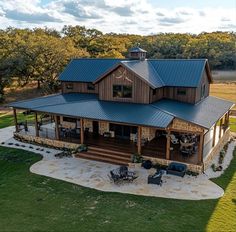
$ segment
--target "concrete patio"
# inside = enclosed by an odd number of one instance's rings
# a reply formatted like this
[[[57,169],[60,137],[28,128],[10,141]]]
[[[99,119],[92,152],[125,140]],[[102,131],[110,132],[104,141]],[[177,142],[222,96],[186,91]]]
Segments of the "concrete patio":
[[[147,170],[138,167],[135,171],[139,177],[132,183],[126,183],[119,185],[110,182],[108,175],[109,171],[118,167],[118,166],[110,164],[76,158],[56,158],[54,155],[61,151],[50,149],[24,143],[25,147],[20,146],[24,144],[15,140],[10,136],[13,129],[11,126],[8,128],[0,129],[0,142],[5,142],[2,146],[16,147],[17,148],[31,151],[36,153],[40,153],[43,157],[43,159],[31,166],[30,171],[33,173],[59,179],[86,187],[108,192],[116,192],[139,195],[178,199],[192,200],[213,199],[221,197],[224,193],[223,189],[218,186],[209,180],[209,175],[203,174],[196,177],[186,175],[184,178],[163,174],[163,185],[161,186],[147,184],[147,179],[148,175],[154,173],[155,169]],[[14,143],[9,146],[8,143]],[[18,146],[13,145],[18,143]]]

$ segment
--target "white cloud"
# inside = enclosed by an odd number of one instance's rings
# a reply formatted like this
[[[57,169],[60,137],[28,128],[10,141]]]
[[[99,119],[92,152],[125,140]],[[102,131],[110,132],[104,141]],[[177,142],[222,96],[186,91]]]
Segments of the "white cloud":
[[[65,25],[83,25],[90,28],[95,28],[104,32],[128,33],[147,34],[153,34],[163,32],[177,32],[182,33],[184,32],[197,33],[204,31],[229,30],[236,31],[236,18],[234,9],[224,8],[203,8],[199,9],[182,7],[171,9],[159,8],[155,8],[145,0],[67,0],[56,0],[42,6],[39,0],[2,0],[0,3],[0,28],[6,28],[7,26],[24,27],[29,27],[31,28],[36,26],[43,27],[45,26],[60,29]]]

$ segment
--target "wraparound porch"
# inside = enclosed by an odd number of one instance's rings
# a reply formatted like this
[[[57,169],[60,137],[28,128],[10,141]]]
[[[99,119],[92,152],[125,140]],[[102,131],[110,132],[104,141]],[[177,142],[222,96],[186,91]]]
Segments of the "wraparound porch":
[[[141,154],[146,157],[176,161],[191,164],[201,165],[203,160],[204,138],[204,133],[185,130],[179,130],[175,128],[168,128],[164,129],[141,126],[122,124],[115,124],[111,122],[97,121],[89,120],[81,118],[66,117],[68,122],[64,123],[62,120],[63,116],[57,115],[53,115],[53,123],[42,125],[39,126],[39,113],[35,112],[35,125],[28,126],[27,131],[23,128],[20,128],[16,117],[16,131],[22,134],[26,134],[44,138],[78,144],[85,144],[89,146],[94,146],[113,151],[117,151],[132,154],[136,153]],[[227,115],[225,115],[224,120],[220,119],[220,126],[213,127],[212,142],[212,146],[217,143],[220,138],[223,134],[225,130],[224,126],[227,121]],[[183,152],[183,139],[188,138],[191,140],[184,142],[192,148],[194,144],[194,150],[192,151]]]

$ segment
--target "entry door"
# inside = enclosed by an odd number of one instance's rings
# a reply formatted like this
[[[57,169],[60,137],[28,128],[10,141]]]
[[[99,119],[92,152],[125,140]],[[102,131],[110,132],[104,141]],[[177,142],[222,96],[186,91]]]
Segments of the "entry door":
[[[121,125],[116,124],[115,127],[115,137],[125,139],[130,139],[130,128],[129,126]]]
[[[99,134],[99,125],[98,121],[93,121],[93,135],[98,136]]]

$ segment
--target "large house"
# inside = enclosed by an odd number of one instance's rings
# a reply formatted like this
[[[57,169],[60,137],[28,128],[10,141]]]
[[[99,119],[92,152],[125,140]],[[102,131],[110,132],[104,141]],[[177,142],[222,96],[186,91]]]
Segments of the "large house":
[[[62,90],[60,94],[52,95],[10,104],[15,115],[16,129],[15,136],[28,140],[51,144],[60,147],[72,147],[79,144],[84,144],[88,145],[88,151],[79,153],[78,157],[120,164],[128,164],[132,154],[136,153],[155,162],[166,165],[172,161],[187,163],[189,170],[200,172],[206,168],[214,156],[229,138],[229,111],[234,106],[232,102],[209,96],[209,91],[212,78],[207,59],[146,59],[146,51],[138,47],[130,50],[128,59],[73,59],[61,74],[59,78]],[[17,109],[30,111],[35,113],[35,129],[20,130],[20,124],[17,120],[16,113]],[[39,126],[39,115],[50,115],[54,118],[52,123]]]

